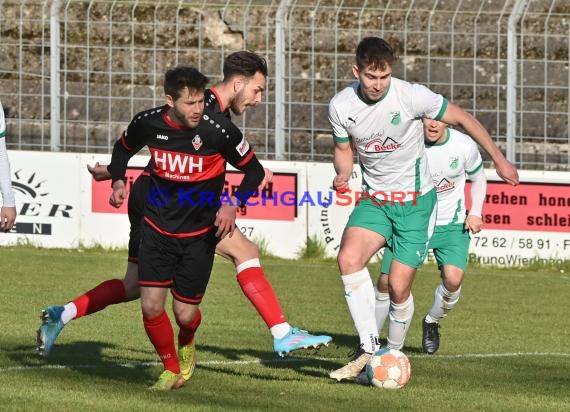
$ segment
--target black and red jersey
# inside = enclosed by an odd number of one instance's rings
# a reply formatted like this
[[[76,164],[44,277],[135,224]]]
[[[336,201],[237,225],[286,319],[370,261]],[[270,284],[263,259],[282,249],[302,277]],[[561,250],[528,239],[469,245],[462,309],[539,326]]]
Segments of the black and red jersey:
[[[205,94],[205,105],[206,109],[214,113],[220,114],[225,116],[231,120],[231,117],[229,108],[223,106],[221,100],[217,94],[215,88],[209,88],[211,89],[206,89]]]
[[[111,163],[108,168],[112,175],[113,182],[124,177],[129,158],[147,145],[151,156],[147,169],[151,177],[144,212],[144,219],[156,230],[166,235],[177,237],[185,237],[198,235],[211,229],[219,206],[225,179],[226,162],[246,173],[237,195],[244,202],[248,195],[255,192],[264,175],[263,169],[246,139],[228,117],[205,110],[199,125],[192,130],[172,121],[168,115],[168,105],[144,111],[136,115],[115,145]]]

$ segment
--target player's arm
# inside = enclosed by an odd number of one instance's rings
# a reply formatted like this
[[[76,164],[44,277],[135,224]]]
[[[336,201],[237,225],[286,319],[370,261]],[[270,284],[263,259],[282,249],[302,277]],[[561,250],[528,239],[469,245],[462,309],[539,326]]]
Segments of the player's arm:
[[[348,182],[353,170],[353,148],[350,141],[335,137],[335,141],[333,163],[335,169],[336,175],[333,181],[333,187],[335,190],[348,188],[349,186]]]
[[[102,181],[111,180],[112,176],[108,169],[108,165],[102,165],[98,162],[93,166],[87,165],[87,168],[89,172],[92,176],[94,180],[98,182]]]
[[[111,161],[107,168],[111,176],[113,191],[108,202],[116,208],[120,207],[128,197],[128,193],[125,182],[125,177],[128,164],[130,158],[144,147],[146,143],[143,136],[145,135],[140,128],[144,128],[143,121],[139,120],[138,121],[132,120],[126,131],[124,131],[120,139],[116,141],[113,149]]]
[[[333,164],[335,169],[336,175],[333,181],[333,189],[347,189],[349,186],[348,182],[353,170],[353,153],[354,149],[350,137],[348,130],[343,126],[343,122],[335,103],[335,97],[329,104],[329,110],[328,119],[332,129],[332,133],[334,141],[334,145]]]
[[[7,232],[11,230],[15,222],[16,217],[15,198],[11,182],[11,174],[10,167],[5,140],[5,129],[3,117],[3,110],[1,104],[0,107],[0,135],[0,191],[2,195],[2,206],[0,210],[0,229],[5,232]]]
[[[518,171],[514,165],[506,159],[504,155],[497,146],[481,123],[473,116],[455,104],[449,102],[444,114],[440,120],[449,124],[461,126],[465,131],[469,135],[487,152],[492,159],[495,165],[497,173],[504,181],[513,185],[517,185],[519,181]]]
[[[237,207],[241,204],[245,203],[257,190],[265,175],[265,171],[248,142],[236,126],[228,121],[226,128],[228,132],[229,138],[225,140],[225,145],[223,151],[223,155],[227,162],[240,171],[244,172],[244,175],[231,204],[224,202],[221,206],[216,218],[215,224],[218,228],[217,236],[224,238],[227,234],[232,235],[235,228],[235,222]]]
[[[465,229],[469,230],[473,233],[477,233],[481,231],[483,227],[482,214],[482,210],[485,197],[486,194],[487,180],[482,167],[474,173],[468,175],[472,183],[470,192],[471,200],[471,207],[465,222]]]

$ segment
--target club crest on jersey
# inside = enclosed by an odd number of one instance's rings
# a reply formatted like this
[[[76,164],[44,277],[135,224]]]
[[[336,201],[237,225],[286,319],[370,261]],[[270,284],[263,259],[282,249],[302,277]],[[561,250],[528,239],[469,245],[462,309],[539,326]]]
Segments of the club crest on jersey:
[[[192,139],[192,142],[193,146],[196,151],[202,146],[203,142],[200,137],[201,136],[197,135]]]
[[[398,111],[394,111],[396,112],[390,112],[391,121],[390,119],[390,121],[392,125],[399,125],[401,121],[400,112]]]
[[[453,190],[455,188],[455,184],[454,182],[447,179],[448,178],[444,178],[439,181],[434,180],[434,184],[436,189],[436,193],[441,193]]]
[[[239,156],[244,156],[247,151],[248,151],[250,146],[249,145],[248,141],[244,137],[240,143],[236,147],[237,152],[241,155]]]
[[[365,146],[364,151],[367,153],[381,153],[392,152],[400,148],[401,144],[397,143],[396,141],[389,137],[387,137],[383,142],[379,139],[375,139],[369,142]]]

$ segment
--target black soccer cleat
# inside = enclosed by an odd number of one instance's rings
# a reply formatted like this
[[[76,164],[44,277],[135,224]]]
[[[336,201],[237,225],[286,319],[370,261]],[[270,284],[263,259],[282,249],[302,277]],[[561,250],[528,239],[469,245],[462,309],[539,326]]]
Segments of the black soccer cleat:
[[[430,354],[434,354],[439,349],[440,341],[439,327],[439,323],[428,323],[424,317],[422,324],[423,333],[422,340],[422,348],[425,353]]]

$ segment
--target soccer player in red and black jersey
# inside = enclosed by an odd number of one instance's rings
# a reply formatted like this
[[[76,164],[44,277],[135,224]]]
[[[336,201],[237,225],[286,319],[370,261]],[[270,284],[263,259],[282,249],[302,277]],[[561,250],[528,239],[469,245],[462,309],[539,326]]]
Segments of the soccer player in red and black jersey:
[[[133,184],[129,194],[128,213],[131,226],[129,241],[129,255],[125,277],[121,280],[113,279],[105,281],[63,306],[49,306],[42,311],[43,322],[38,331],[38,349],[41,355],[47,356],[64,325],[73,319],[77,319],[97,312],[112,304],[130,301],[139,298],[138,271],[138,257],[140,238],[142,208],[147,196],[148,173],[143,173]],[[234,263],[237,271],[237,279],[243,292],[252,303],[265,322],[274,338],[274,350],[281,354],[308,347],[317,347],[330,342],[332,337],[324,335],[312,335],[298,328],[292,327],[287,321],[272,287],[265,275],[260,263],[258,247],[237,230],[232,235],[224,237],[217,245],[216,252]],[[205,92],[205,114],[211,111],[230,118],[230,110],[236,114],[241,114],[260,103],[265,90],[267,67],[264,59],[255,53],[247,51],[239,51],[228,55],[224,62],[224,80]],[[88,168],[96,181],[111,179],[107,166],[97,165]],[[201,318],[199,311],[194,319],[195,328],[199,326]],[[271,171],[265,169],[266,175],[263,184],[271,179]]]
[[[164,370],[153,389],[177,389],[185,382],[175,347],[172,325],[164,308],[168,287],[174,296],[173,309],[177,324],[183,329],[193,321],[209,280],[217,241],[234,231],[237,206],[255,192],[264,175],[263,169],[241,132],[226,117],[204,113],[204,89],[208,79],[193,67],[180,66],[166,72],[164,85],[167,105],[137,114],[114,147],[111,163],[108,168],[112,175],[113,187],[110,203],[118,208],[126,199],[127,193],[124,178],[129,158],[147,145],[151,155],[149,165],[150,185],[145,205],[139,259],[139,281],[144,325],[148,336],[164,364]],[[224,202],[220,198],[224,187],[226,162],[244,172],[244,177],[235,197]]]

